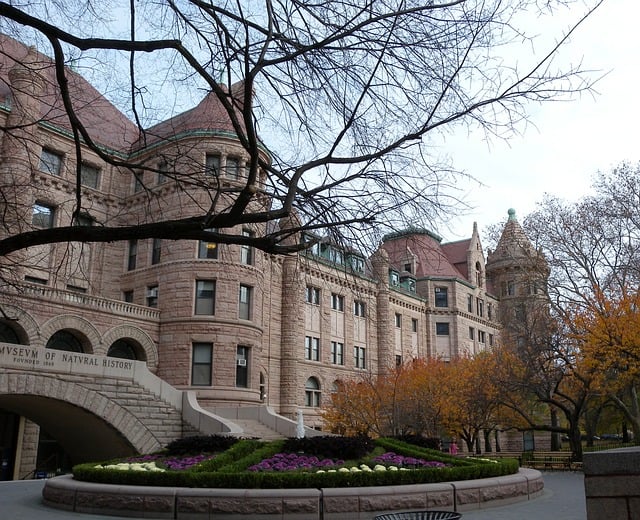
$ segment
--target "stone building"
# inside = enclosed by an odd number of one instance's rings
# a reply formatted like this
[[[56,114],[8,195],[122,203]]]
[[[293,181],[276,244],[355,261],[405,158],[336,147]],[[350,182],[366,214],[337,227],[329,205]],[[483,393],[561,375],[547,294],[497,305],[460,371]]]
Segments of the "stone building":
[[[446,359],[488,348],[499,339],[499,310],[475,223],[469,239],[447,244],[429,230],[412,228],[387,236],[371,258],[321,239],[303,254],[275,257],[249,247],[183,240],[175,241],[153,239],[85,244],[68,243],[34,246],[5,259],[0,296],[0,342],[144,361],[151,372],[177,389],[195,391],[200,406],[215,413],[232,408],[265,405],[289,419],[302,409],[307,426],[322,429],[320,407],[338,381],[368,372],[375,374],[416,357],[439,356]],[[246,155],[214,94],[209,94],[195,107],[140,133],[137,127],[74,71],[68,70],[70,94],[89,135],[107,156],[145,160],[156,172],[137,175],[108,163],[85,146],[82,165],[76,164],[72,135],[49,59],[10,38],[2,36],[0,63],[0,123],[5,130],[0,145],[0,180],[3,196],[3,235],[29,229],[68,225],[133,224],[155,218],[182,217],[209,203],[207,190],[202,188],[213,175],[220,187],[232,186],[243,178]],[[0,447],[14,451],[18,436],[25,467],[37,466],[36,447],[56,440],[29,420],[29,401],[0,397]],[[79,168],[86,211],[73,217],[75,178]],[[176,170],[199,179],[191,189],[176,184],[171,177]],[[265,229],[259,225],[234,228],[234,233],[260,235]],[[258,200],[253,210],[269,204],[269,200]]]

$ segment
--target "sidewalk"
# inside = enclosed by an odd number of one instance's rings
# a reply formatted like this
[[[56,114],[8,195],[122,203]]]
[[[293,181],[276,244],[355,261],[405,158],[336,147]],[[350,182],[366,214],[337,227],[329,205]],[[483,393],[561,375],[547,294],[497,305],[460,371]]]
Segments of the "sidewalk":
[[[506,506],[464,512],[461,520],[586,520],[586,511],[583,478],[583,473],[567,472],[544,472],[545,491],[539,498]],[[77,513],[45,507],[42,503],[41,493],[44,483],[43,479],[24,481],[0,482],[0,507],[3,519],[18,520],[113,520],[118,517]]]
[[[489,509],[464,512],[461,520],[544,520],[548,519],[559,520],[586,520],[586,507],[584,485],[584,475],[580,472],[573,472],[560,471],[556,472],[543,472],[545,487],[542,496],[529,501]]]

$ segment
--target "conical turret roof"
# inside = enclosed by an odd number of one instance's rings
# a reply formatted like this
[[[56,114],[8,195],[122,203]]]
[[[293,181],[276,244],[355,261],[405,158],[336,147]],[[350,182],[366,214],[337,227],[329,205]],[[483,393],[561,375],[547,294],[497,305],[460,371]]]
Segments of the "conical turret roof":
[[[489,254],[489,262],[494,262],[500,260],[530,258],[536,254],[536,251],[517,219],[515,209],[512,208],[508,210],[508,219],[504,227],[496,249]]]

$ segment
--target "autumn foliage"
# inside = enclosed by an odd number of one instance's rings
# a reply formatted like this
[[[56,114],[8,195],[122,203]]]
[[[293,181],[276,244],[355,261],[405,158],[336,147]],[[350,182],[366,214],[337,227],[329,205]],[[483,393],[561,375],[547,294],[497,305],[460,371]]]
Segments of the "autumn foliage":
[[[498,388],[492,382],[492,373],[495,361],[492,353],[487,352],[473,358],[465,357],[447,361],[433,358],[413,360],[378,377],[367,376],[360,379],[341,382],[324,412],[325,423],[331,431],[345,435],[364,434],[376,436],[416,434],[428,437],[459,436],[471,448],[482,430],[496,427]]]

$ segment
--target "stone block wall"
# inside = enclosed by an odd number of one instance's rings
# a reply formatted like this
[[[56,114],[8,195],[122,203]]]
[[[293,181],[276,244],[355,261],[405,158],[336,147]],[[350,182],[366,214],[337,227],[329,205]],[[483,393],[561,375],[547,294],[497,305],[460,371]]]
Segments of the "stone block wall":
[[[586,498],[587,520],[609,520],[613,518],[630,519],[640,518],[640,447],[631,447],[584,454],[585,494]]]

